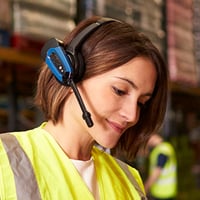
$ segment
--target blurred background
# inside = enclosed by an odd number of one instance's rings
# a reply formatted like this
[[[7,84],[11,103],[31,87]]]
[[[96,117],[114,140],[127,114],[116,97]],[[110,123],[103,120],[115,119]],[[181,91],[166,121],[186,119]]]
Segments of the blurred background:
[[[33,0],[0,0],[0,133],[18,130],[23,130],[37,126],[43,119],[43,115],[33,106],[33,101],[38,71],[42,62],[40,55],[40,50],[45,41],[52,37],[63,39],[66,34],[73,29],[78,22],[87,17],[94,15],[99,15],[116,18],[130,23],[149,36],[153,43],[158,47],[166,61],[169,69],[170,79],[170,85],[168,105],[163,131],[163,136],[173,144],[177,154],[178,164],[178,199],[183,200],[189,199],[194,200],[200,199],[200,100],[200,0],[88,0]],[[145,170],[144,162],[140,169]]]

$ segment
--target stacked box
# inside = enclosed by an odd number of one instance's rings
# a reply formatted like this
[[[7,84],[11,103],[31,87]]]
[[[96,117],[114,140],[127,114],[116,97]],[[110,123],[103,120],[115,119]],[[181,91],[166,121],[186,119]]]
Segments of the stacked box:
[[[193,29],[193,19],[192,0],[187,0],[181,1],[181,3],[177,0],[176,1],[172,0],[168,0],[166,5],[167,9],[167,31],[168,59],[170,78],[172,82],[182,83],[194,86],[198,84],[197,68],[195,60],[194,50]]]
[[[135,26],[140,30],[147,34],[153,42],[159,49],[164,55],[165,33],[163,29],[163,22],[164,18],[163,13],[163,8],[164,4],[162,0],[147,0],[149,1],[141,0],[105,0],[99,0],[93,1],[92,0],[93,4],[91,4],[91,0],[85,0],[84,2],[91,7],[97,6],[95,7],[97,8],[91,8],[89,12],[87,10],[87,15],[88,13],[91,15],[95,14],[100,15],[111,17],[121,20],[125,21]]]
[[[67,33],[73,29],[75,25],[74,18],[76,14],[76,0],[59,0],[55,1],[47,0],[43,1],[39,0],[30,1],[32,0],[13,0],[12,2],[11,9],[13,14],[12,17],[12,46],[19,49],[40,50],[40,48],[43,44],[44,41],[52,37],[56,37],[60,39],[63,39]]]

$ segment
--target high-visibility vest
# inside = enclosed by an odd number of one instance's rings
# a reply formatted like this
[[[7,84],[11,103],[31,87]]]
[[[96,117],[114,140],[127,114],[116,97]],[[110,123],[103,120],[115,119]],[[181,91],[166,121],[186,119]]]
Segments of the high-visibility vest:
[[[157,161],[158,155],[162,153],[163,154],[167,156],[168,158],[161,172],[161,174],[158,179],[150,188],[150,192],[152,195],[153,196],[159,198],[166,198],[175,197],[177,192],[177,163],[175,153],[173,148],[171,144],[167,142],[162,142],[162,143],[155,147],[154,148],[150,154],[150,169],[149,173],[151,174],[157,163]]]
[[[0,142],[0,199],[5,200],[80,200],[84,199],[91,200],[95,199],[71,161],[62,150],[51,135],[44,130],[42,126],[32,130],[21,132],[0,134],[1,141]],[[141,178],[137,170],[95,147],[94,146],[92,152],[96,173],[96,178],[98,183],[100,199],[107,200],[113,200],[117,199],[124,200],[137,200],[146,199]]]

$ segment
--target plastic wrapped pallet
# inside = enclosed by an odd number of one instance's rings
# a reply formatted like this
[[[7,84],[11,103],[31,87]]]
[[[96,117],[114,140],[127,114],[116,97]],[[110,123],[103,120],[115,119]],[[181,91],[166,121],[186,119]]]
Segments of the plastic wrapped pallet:
[[[95,2],[97,3],[93,4],[93,6],[97,5],[96,6],[100,5],[101,9],[94,9],[93,8],[94,13],[95,11],[97,12],[92,14],[102,14],[111,17],[119,19],[127,22],[137,27],[137,29],[141,30],[147,34],[152,39],[155,44],[162,52],[164,55],[164,42],[165,32],[163,29],[163,18],[164,20],[163,12],[163,8],[164,4],[162,0],[147,0],[149,1],[141,0],[107,0],[102,2],[101,0],[96,0]],[[88,4],[91,0],[85,0]]]
[[[42,46],[44,41],[52,37],[56,37],[60,39],[63,39],[67,33],[71,31],[74,27],[75,23],[73,19],[76,14],[76,0],[59,0],[55,1],[45,0],[42,1],[38,0],[33,1],[29,0],[14,0],[12,4],[13,15],[12,26],[12,46],[19,49],[40,50],[41,46]]]
[[[181,1],[181,5],[178,0],[167,0],[167,23],[168,41],[167,39],[168,47],[168,60],[170,76],[171,81],[184,84],[195,86],[198,84],[198,75],[197,68],[195,60],[194,49],[193,27],[192,0],[185,0]]]
[[[71,18],[73,18],[76,14],[76,0],[58,0],[54,1],[50,0],[30,0],[12,0],[13,3],[17,3],[22,5],[25,7],[33,7],[51,12],[56,12],[60,14],[62,14]]]

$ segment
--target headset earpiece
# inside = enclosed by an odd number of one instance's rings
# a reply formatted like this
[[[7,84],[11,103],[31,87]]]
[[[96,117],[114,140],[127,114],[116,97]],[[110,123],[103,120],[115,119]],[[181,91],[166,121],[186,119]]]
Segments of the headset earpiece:
[[[42,57],[45,61],[47,65],[53,74],[60,83],[64,85],[69,85],[69,80],[72,79],[74,71],[73,70],[70,58],[67,56],[66,55],[64,48],[63,42],[55,38],[52,38],[46,42],[41,51],[41,55]]]
[[[84,74],[85,70],[85,65],[84,60],[81,54],[81,53],[78,52],[76,55],[71,55],[71,54],[69,51],[68,53],[66,49],[65,50],[66,55],[65,55],[69,61],[68,61],[70,64],[70,66],[73,72],[73,77],[72,77],[75,83],[78,83],[76,82],[80,81]]]
[[[82,53],[76,53],[78,54],[74,57],[76,58],[74,66],[74,76],[73,78],[75,83],[80,81],[82,78],[85,72],[85,63],[82,55],[80,54]]]

